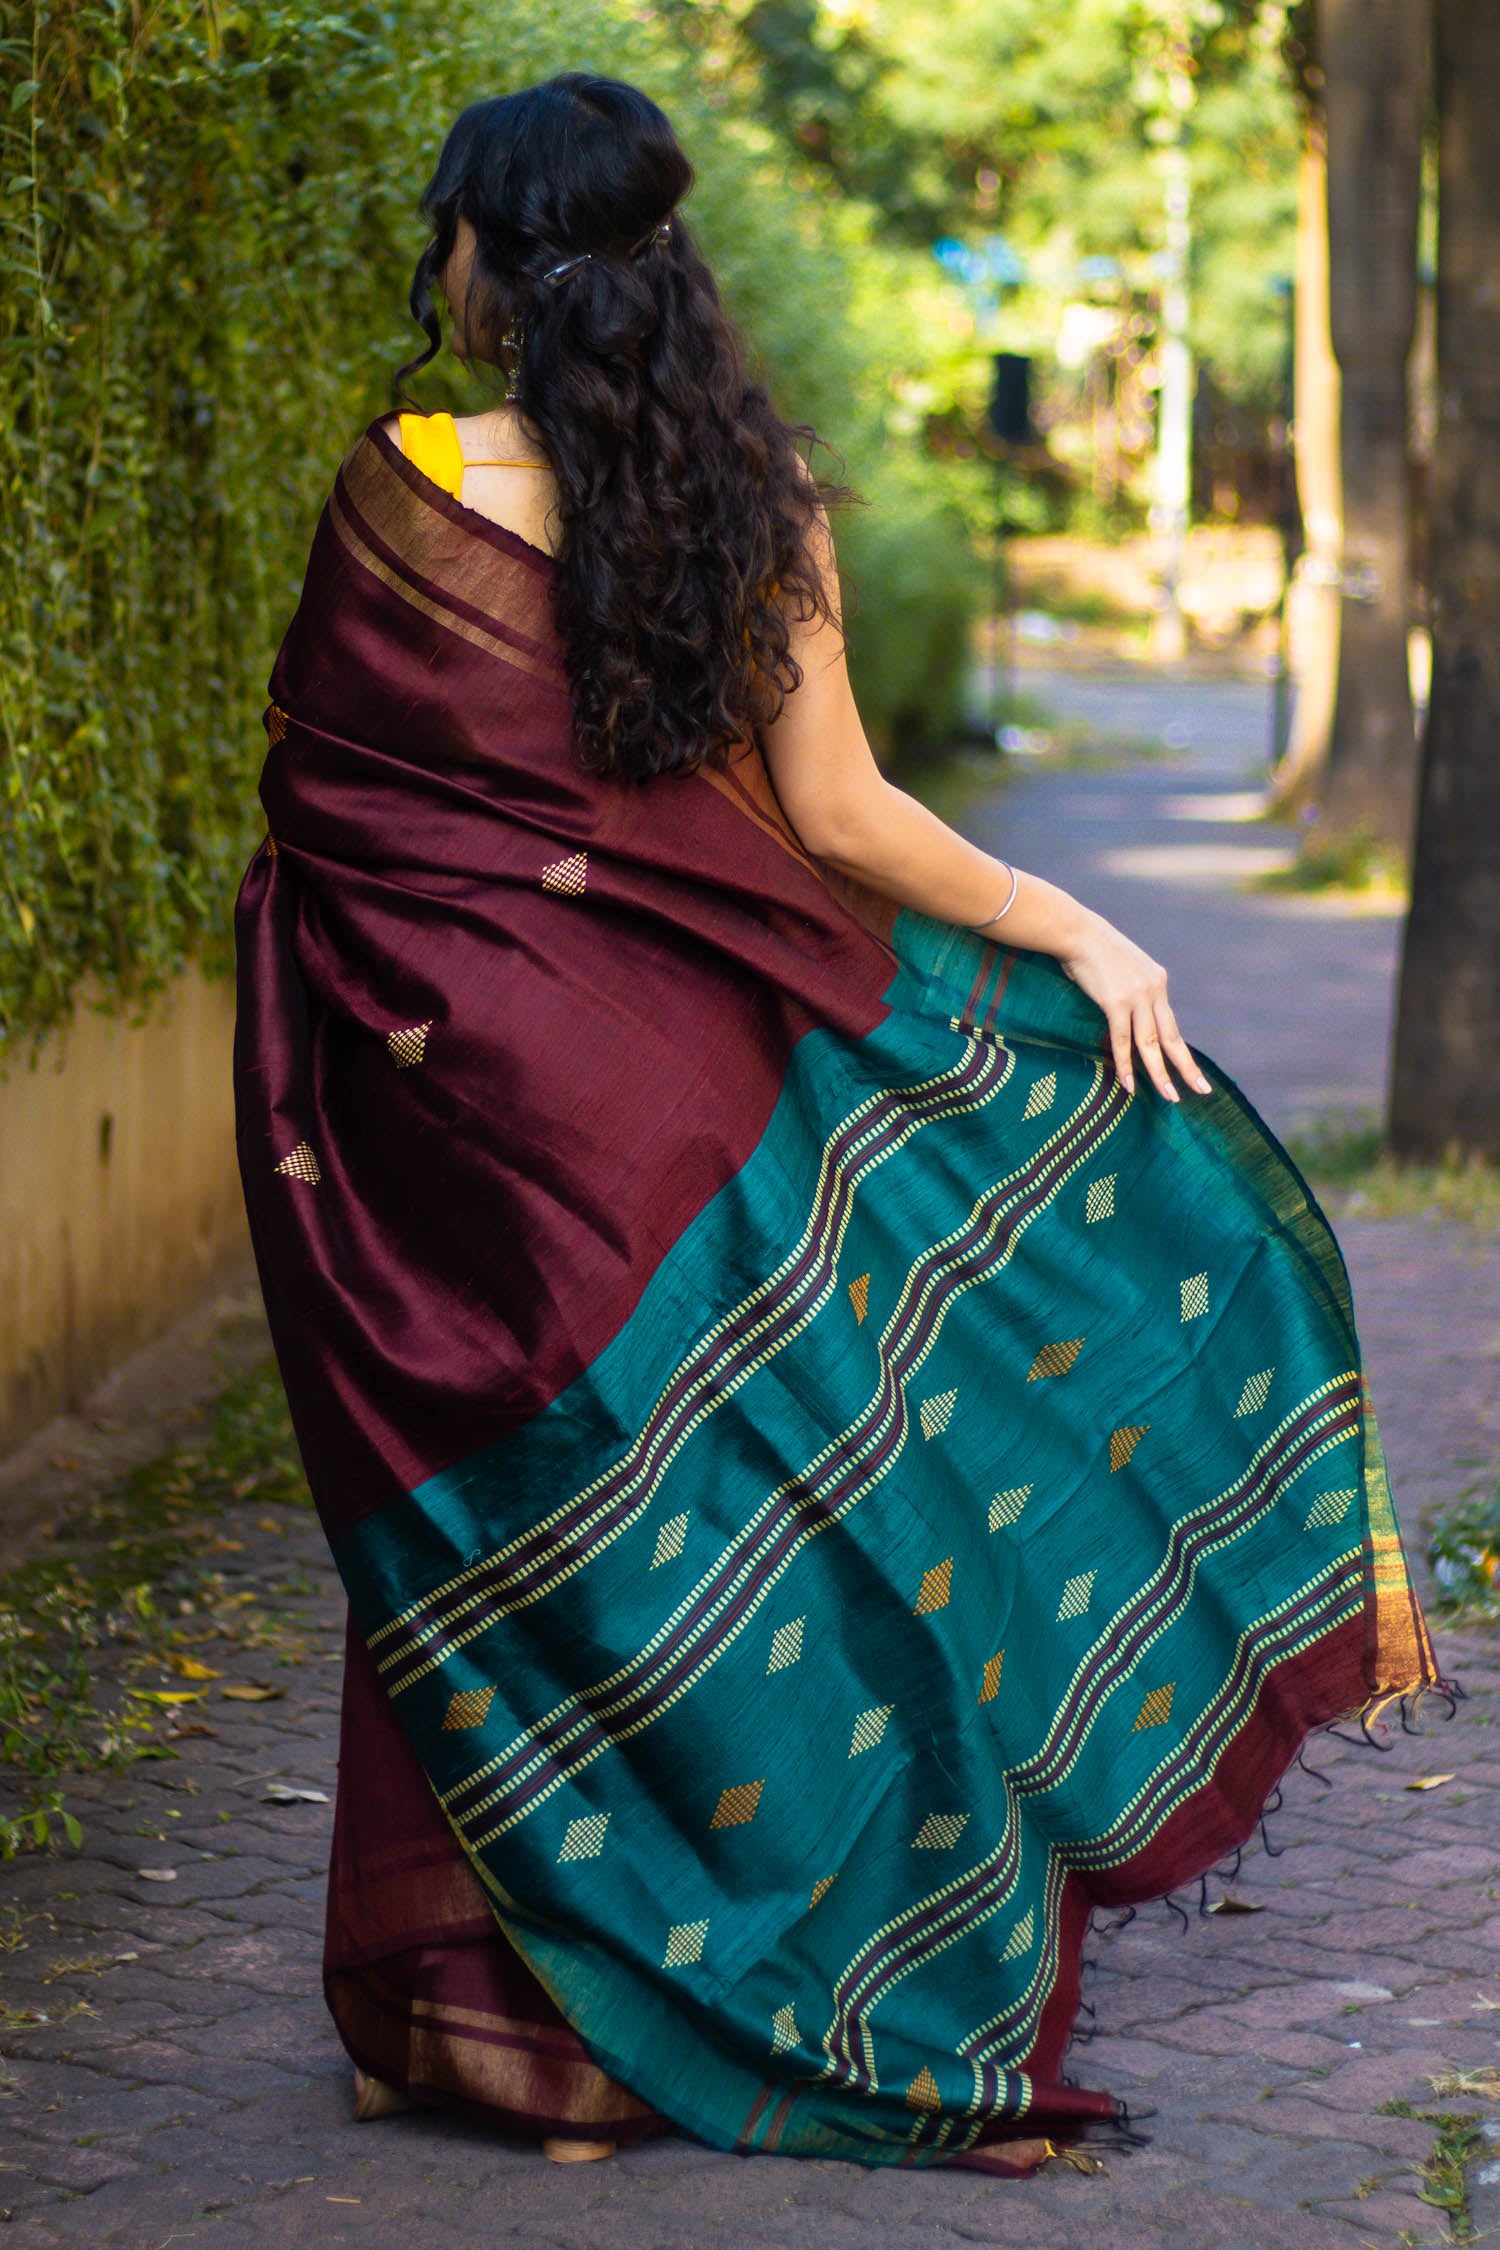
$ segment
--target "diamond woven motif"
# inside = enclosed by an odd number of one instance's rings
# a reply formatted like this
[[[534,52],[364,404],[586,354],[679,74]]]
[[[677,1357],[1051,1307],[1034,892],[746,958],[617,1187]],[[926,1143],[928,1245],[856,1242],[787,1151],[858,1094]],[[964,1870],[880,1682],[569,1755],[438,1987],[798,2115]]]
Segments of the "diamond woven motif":
[[[957,1842],[969,1818],[967,1813],[952,1815],[931,1814],[926,1817],[913,1841],[913,1849],[949,1849]]]
[[[986,1662],[983,1671],[978,1701],[984,1703],[994,1699],[997,1695],[1002,1671],[1004,1653],[1003,1649]]]
[[[1166,1723],[1170,1716],[1175,1688],[1175,1682],[1171,1682],[1147,1692],[1132,1730],[1139,1731]]]
[[[1325,1492],[1317,1496],[1305,1520],[1305,1529],[1336,1525],[1343,1520],[1357,1496],[1355,1489]]]
[[[1034,1908],[1028,1908],[1025,1914],[1015,1927],[999,1957],[1003,1962],[1019,1958],[1031,1948],[1035,1919]]]
[[[1032,1485],[1028,1484],[1018,1488],[1010,1488],[995,1495],[989,1510],[988,1528],[992,1533],[1015,1522],[1023,1511],[1032,1489]]]
[[[925,1571],[913,1612],[917,1615],[930,1613],[946,1606],[951,1598],[951,1583],[954,1557],[950,1556]]]
[[[399,1069],[407,1069],[424,1061],[426,1036],[431,1026],[432,1018],[419,1024],[387,1033],[386,1043]]]
[[[1183,1280],[1180,1285],[1181,1321],[1185,1323],[1203,1316],[1209,1309],[1209,1290],[1207,1273],[1203,1272]]]
[[[768,1674],[797,1663],[801,1657],[805,1617],[800,1617],[778,1627],[773,1634],[767,1668]]]
[[[751,1783],[725,1788],[721,1793],[718,1804],[709,1824],[711,1829],[749,1824],[755,1817],[764,1783],[764,1777]]]
[[[1117,1176],[1112,1174],[1089,1183],[1086,1196],[1085,1215],[1086,1223],[1093,1224],[1113,1216],[1115,1211],[1114,1194]]]
[[[1028,1382],[1049,1377],[1065,1375],[1070,1369],[1084,1346],[1085,1338],[1079,1337],[1044,1346],[1037,1354],[1026,1378]]]
[[[1057,1081],[1056,1072],[1049,1072],[1033,1084],[1022,1114],[1023,1121],[1031,1119],[1049,1110],[1055,1097]]]
[[[270,743],[274,746],[280,744],[285,738],[288,728],[288,714],[273,702],[269,706],[265,716],[266,729]]]
[[[836,1874],[820,1878],[813,1886],[809,1902],[809,1911],[816,1906],[837,1879]]]
[[[569,1820],[558,1856],[559,1862],[595,1858],[601,1854],[610,1817],[607,1811]]]
[[[1096,1573],[1092,1571],[1070,1577],[1064,1587],[1057,1616],[1058,1622],[1084,1615],[1089,1607],[1092,1588]]]
[[[794,2006],[789,2003],[778,2009],[773,2015],[772,2053],[782,2053],[795,2049],[801,2042],[801,2035],[795,2019]]]
[[[444,1731],[460,1731],[474,1728],[483,1724],[495,1693],[493,1685],[480,1688],[457,1691],[451,1696],[442,1724]]]
[[[709,1921],[705,1918],[696,1922],[672,1925],[669,1931],[662,1966],[688,1965],[702,1959]]]
[[[582,894],[586,888],[588,862],[586,853],[581,852],[549,864],[543,868],[540,879],[542,888],[551,892],[574,896]]]
[[[957,1394],[955,1388],[926,1399],[920,1406],[919,1419],[924,1439],[929,1441],[946,1429],[951,1418]]]
[[[1127,1464],[1136,1448],[1149,1429],[1149,1425],[1119,1427],[1112,1432],[1109,1443],[1110,1468],[1112,1473],[1119,1471]]]
[[[315,1155],[309,1143],[305,1139],[274,1167],[277,1174],[315,1185],[319,1183],[322,1175]]]
[[[862,1324],[867,1315],[870,1277],[868,1272],[848,1283],[848,1292],[855,1315],[857,1324]]]
[[[667,1520],[659,1529],[651,1565],[653,1569],[678,1556],[682,1551],[690,1518],[689,1514],[682,1513]]]
[[[867,1708],[857,1716],[853,1729],[849,1756],[852,1757],[879,1743],[883,1736],[893,1706]]]
[[[1260,1410],[1266,1402],[1275,1370],[1273,1365],[1251,1376],[1246,1382],[1235,1410],[1235,1418],[1242,1418]]]
[[[933,2110],[941,2106],[941,2096],[939,2087],[929,2068],[924,2064],[907,2089],[904,2099],[907,2105],[923,2111]]]

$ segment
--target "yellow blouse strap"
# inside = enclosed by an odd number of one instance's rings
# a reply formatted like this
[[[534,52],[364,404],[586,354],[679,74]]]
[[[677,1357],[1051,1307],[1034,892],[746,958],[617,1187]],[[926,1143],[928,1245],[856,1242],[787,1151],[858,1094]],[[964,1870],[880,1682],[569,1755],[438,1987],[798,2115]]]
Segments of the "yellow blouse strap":
[[[455,499],[460,497],[465,464],[453,416],[443,411],[427,416],[403,413],[398,418],[403,453],[419,471]]]
[[[441,412],[428,416],[406,413],[398,417],[403,452],[423,474],[455,498],[460,498],[465,469],[498,466],[522,468],[544,468],[549,465],[543,461],[489,457],[465,460],[452,414]]]

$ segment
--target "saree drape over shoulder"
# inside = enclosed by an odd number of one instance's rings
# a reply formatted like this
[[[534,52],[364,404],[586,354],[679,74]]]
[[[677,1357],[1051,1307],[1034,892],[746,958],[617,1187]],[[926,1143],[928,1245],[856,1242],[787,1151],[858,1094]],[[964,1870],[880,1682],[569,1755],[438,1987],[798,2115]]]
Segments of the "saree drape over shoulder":
[[[577,767],[546,556],[431,485],[376,428],[343,463],[274,675],[263,796],[270,832],[241,889],[237,1083],[243,1180],[273,1334],[309,1476],[353,1613],[327,1955],[329,2001],[355,2059],[417,2092],[463,2099],[525,2126],[631,2136],[674,2123],[719,2148],[1016,2170],[1113,2102],[1063,2076],[1089,1911],[1170,1891],[1243,1842],[1307,1730],[1434,1679],[1393,1516],[1339,1251],[1305,1183],[1241,1094],[1209,1065],[1210,1100],[1127,1096],[1107,1057],[1100,1014],[1050,962],[889,907],[831,878],[798,847],[753,749],[729,769],[622,786]]]

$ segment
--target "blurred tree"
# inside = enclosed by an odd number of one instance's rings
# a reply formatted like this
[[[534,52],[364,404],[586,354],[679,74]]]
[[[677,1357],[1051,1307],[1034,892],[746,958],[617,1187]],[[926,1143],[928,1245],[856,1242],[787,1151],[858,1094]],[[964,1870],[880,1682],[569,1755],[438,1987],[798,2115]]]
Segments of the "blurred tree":
[[[1227,398],[1269,414],[1276,406],[1281,369],[1280,325],[1268,311],[1270,277],[1290,267],[1296,207],[1297,111],[1278,53],[1286,0],[1056,0],[1043,11],[1031,0],[950,0],[937,15],[920,0],[690,0],[689,16],[732,28],[742,46],[747,97],[777,131],[883,216],[888,239],[924,254],[935,238],[1001,229],[1023,250],[1054,315],[1079,289],[1079,263],[1113,259],[1127,293],[1158,291],[1165,228],[1159,150],[1162,122],[1170,110],[1168,30],[1186,20],[1196,96],[1191,141],[1193,351]]]
[[[1412,893],[1401,973],[1390,1131],[1398,1153],[1431,1159],[1453,1148],[1500,1161],[1500,291],[1500,171],[1493,152],[1495,120],[1500,114],[1500,14],[1492,0],[1436,0],[1439,215],[1437,293],[1438,414],[1431,491],[1433,677],[1423,761]]]
[[[390,372],[414,347],[402,308],[421,231],[415,198],[454,111],[479,89],[515,87],[581,61],[651,86],[677,124],[701,176],[689,210],[761,373],[792,418],[811,420],[846,456],[849,479],[872,503],[843,520],[839,553],[865,603],[849,602],[851,666],[871,737],[882,749],[949,736],[960,715],[975,574],[963,523],[900,395],[928,366],[934,324],[916,319],[867,206],[836,195],[723,81],[732,61],[677,40],[670,0],[475,0],[457,16],[439,0],[352,0],[335,12],[312,0],[219,8],[197,0],[0,0],[0,1057],[64,1019],[84,981],[106,1002],[144,999],[193,959],[225,965],[228,904],[259,825],[254,794],[266,671],[297,594],[309,535],[337,455],[389,400]],[[450,357],[421,378],[429,406],[483,405]]]
[[[1298,96],[1304,135],[1298,175],[1292,440],[1303,545],[1287,595],[1292,664],[1297,690],[1290,740],[1271,783],[1277,809],[1300,812],[1315,797],[1327,760],[1336,697],[1343,532],[1339,448],[1339,373],[1330,334],[1326,122],[1322,99],[1323,76],[1317,53],[1315,0],[1301,0],[1286,13],[1282,44],[1284,61]]]
[[[1416,755],[1407,653],[1412,607],[1408,362],[1415,330],[1422,152],[1428,110],[1430,25],[1428,0],[1319,0],[1318,22],[1327,140],[1331,331],[1341,379],[1341,460],[1344,529],[1337,694],[1318,838],[1365,833],[1404,853],[1411,836]]]

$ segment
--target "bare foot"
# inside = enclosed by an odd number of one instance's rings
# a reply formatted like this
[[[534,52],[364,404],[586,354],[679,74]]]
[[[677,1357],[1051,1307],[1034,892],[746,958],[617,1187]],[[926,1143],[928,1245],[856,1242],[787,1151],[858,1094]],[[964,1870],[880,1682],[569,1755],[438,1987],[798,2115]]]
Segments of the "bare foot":
[[[618,2145],[611,2141],[587,2141],[556,2137],[547,2137],[542,2140],[542,2153],[553,2162],[564,2163],[598,2160],[612,2156]]]

